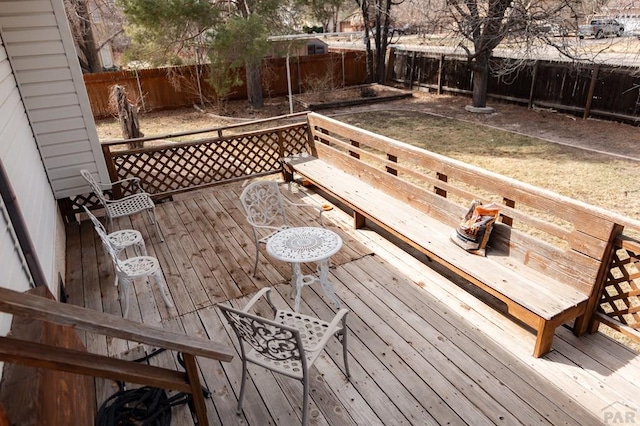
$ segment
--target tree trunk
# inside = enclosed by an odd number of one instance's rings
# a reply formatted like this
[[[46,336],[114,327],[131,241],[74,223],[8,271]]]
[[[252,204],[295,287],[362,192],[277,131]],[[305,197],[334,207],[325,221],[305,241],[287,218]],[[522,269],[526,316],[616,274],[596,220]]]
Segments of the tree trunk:
[[[89,73],[95,73],[102,72],[102,67],[95,41],[92,25],[92,21],[88,7],[88,0],[77,0],[72,3],[79,17],[80,29],[80,34],[76,34],[75,37],[78,47],[84,57],[84,62],[81,58],[80,62],[83,66],[83,71]]]
[[[140,130],[137,112],[137,107],[128,101],[124,87],[115,84],[111,89],[111,94],[110,94],[112,106],[116,110],[122,133],[123,139],[134,139],[143,137],[144,135]],[[135,142],[129,144],[130,149],[143,148],[143,142]]]
[[[489,61],[490,53],[486,52],[481,52],[475,59],[473,63],[473,78],[472,103],[473,107],[483,108],[486,107],[488,85],[489,69]]]
[[[245,63],[246,71],[246,79],[248,100],[251,106],[257,109],[262,108],[264,103],[261,82],[260,69],[261,65],[259,61],[256,63]]]

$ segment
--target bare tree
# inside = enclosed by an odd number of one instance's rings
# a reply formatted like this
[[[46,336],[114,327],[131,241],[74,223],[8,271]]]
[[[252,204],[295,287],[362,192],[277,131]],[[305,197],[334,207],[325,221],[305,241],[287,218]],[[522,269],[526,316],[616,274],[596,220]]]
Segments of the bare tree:
[[[392,7],[401,4],[403,0],[355,0],[359,8],[363,18],[364,40],[366,51],[366,64],[368,81],[384,82],[386,74],[386,52],[391,39],[392,34],[390,31],[392,20],[391,13]],[[370,35],[373,35],[374,42],[374,46],[371,46]]]
[[[325,32],[329,32],[331,31],[336,32],[338,29],[338,23],[340,11],[346,4],[347,0],[306,0],[306,4],[312,16],[321,23]]]
[[[581,3],[575,0],[447,0],[448,17],[452,25],[452,31],[461,37],[459,47],[463,49],[472,65],[473,77],[473,107],[486,108],[488,80],[491,72],[497,73],[509,71],[535,56],[535,54],[550,46],[566,57],[573,58],[577,56],[573,45],[564,37],[555,37],[556,30],[562,34],[573,19],[573,27],[577,27],[576,22]],[[514,60],[503,62],[509,64],[510,70],[492,69],[491,57],[495,49],[507,40],[512,48],[521,54]]]

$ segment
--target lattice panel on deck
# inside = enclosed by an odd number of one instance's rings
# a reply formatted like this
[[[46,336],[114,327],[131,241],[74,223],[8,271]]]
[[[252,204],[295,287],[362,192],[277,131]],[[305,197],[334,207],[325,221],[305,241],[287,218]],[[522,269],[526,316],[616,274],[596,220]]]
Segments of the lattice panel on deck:
[[[198,187],[253,175],[280,171],[280,146],[278,142],[282,141],[285,155],[308,151],[306,124],[293,127],[288,127],[238,135],[222,139],[215,139],[188,144],[182,144],[154,149],[144,150],[121,151],[112,153],[115,168],[119,178],[135,176],[140,177],[144,190],[152,194],[163,194],[175,191]]]
[[[301,153],[309,153],[308,136],[308,129],[306,125],[304,126],[294,127],[282,129],[281,135],[285,141],[284,148],[284,156],[286,157]]]
[[[628,249],[618,247],[614,253],[604,290],[602,296],[600,306],[600,311],[621,323],[640,331],[640,253],[636,253]]]

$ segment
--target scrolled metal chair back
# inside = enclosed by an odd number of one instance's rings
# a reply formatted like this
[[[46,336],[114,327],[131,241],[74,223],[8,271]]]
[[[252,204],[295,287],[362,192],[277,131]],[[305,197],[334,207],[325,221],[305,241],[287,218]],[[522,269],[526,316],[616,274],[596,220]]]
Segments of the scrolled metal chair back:
[[[303,346],[299,331],[293,328],[287,327],[264,318],[254,315],[222,305],[218,305],[236,334],[239,340],[247,344],[263,357],[272,361],[279,362],[298,362],[302,361]]]
[[[286,218],[283,206],[282,197],[277,182],[271,181],[265,181],[263,182],[255,182],[247,186],[241,194],[240,199],[244,208],[249,222],[256,225],[267,226],[280,222],[278,225],[286,225]]]
[[[106,206],[106,198],[104,194],[103,190],[100,185],[93,177],[91,173],[87,169],[82,169],[80,172],[82,176],[87,182],[94,193],[99,199],[102,204]]]

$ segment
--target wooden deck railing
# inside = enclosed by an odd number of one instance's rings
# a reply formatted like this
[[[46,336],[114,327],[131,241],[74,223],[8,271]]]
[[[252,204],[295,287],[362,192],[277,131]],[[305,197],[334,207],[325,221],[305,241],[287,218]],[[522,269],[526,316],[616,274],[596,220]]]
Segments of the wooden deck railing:
[[[247,178],[281,172],[280,158],[308,151],[306,112],[287,115],[201,130],[134,139],[109,141],[102,144],[103,153],[112,182],[132,176],[140,178],[143,189],[151,194],[154,199],[164,198],[178,193]],[[60,209],[69,222],[75,220],[75,215],[83,212],[82,206],[101,208],[99,200],[90,193],[60,200]],[[112,191],[115,199],[130,194],[129,189],[113,186]],[[298,120],[291,124],[281,124],[291,120]]]
[[[255,130],[256,127],[292,118],[303,117],[304,113],[284,116],[198,131],[172,134],[149,138],[107,142],[102,145],[104,154],[112,181],[134,176],[141,179],[142,187],[154,197],[159,198],[186,191],[246,178],[279,172],[281,169],[280,158],[307,150],[307,128],[306,121]],[[173,139],[196,135],[205,135],[214,134],[195,141],[181,142],[172,142]],[[114,196],[128,195],[125,190],[114,188]],[[129,148],[138,145],[142,148]]]
[[[191,394],[199,426],[208,424],[205,403],[195,357],[200,356],[226,362],[231,361],[234,353],[225,345],[204,339],[174,332],[88,309],[58,302],[40,295],[16,292],[5,288],[0,288],[0,311],[28,318],[30,322],[41,321],[70,327],[80,330],[181,352],[185,363],[185,372],[143,364],[46,344],[15,338],[20,336],[0,337],[0,361],[26,365],[31,367],[48,369],[124,381],[184,392]]]

